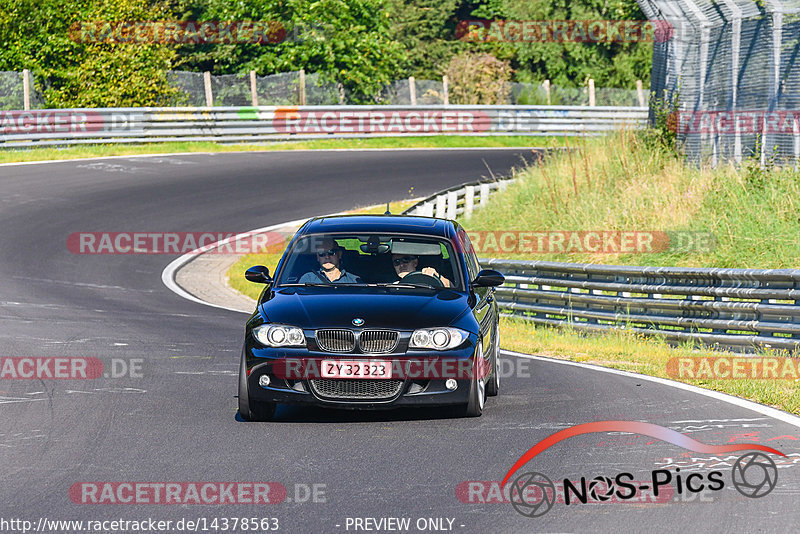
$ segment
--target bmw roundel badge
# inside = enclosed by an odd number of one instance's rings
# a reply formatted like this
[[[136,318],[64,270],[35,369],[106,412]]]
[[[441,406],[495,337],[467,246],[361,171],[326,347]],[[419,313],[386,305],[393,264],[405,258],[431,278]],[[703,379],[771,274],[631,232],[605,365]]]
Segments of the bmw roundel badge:
[[[364,325],[365,322],[364,319],[360,318],[355,318],[352,320],[352,324],[355,326],[360,326]]]

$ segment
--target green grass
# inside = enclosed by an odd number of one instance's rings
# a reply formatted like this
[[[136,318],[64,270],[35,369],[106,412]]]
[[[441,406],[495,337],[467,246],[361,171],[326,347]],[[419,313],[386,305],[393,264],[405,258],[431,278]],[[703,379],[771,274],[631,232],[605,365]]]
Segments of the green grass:
[[[194,152],[227,152],[250,151],[325,149],[452,147],[520,147],[541,146],[543,142],[560,143],[564,141],[536,137],[516,136],[488,136],[484,137],[472,136],[431,136],[427,137],[410,137],[330,139],[252,144],[222,144],[210,142],[175,142],[134,145],[121,145],[111,144],[57,148],[5,149],[0,151],[0,163],[121,156]]]
[[[604,138],[570,141],[569,145],[577,150],[570,153],[554,153],[540,166],[531,167],[518,173],[519,181],[493,196],[488,206],[476,210],[469,220],[459,219],[469,231],[631,231],[698,232],[712,235],[717,243],[711,247],[680,247],[672,240],[666,250],[650,253],[538,253],[516,254],[493,249],[482,254],[486,256],[588,263],[673,266],[773,268],[798,267],[800,259],[800,173],[791,168],[762,170],[750,163],[737,170],[732,165],[715,169],[686,166],[677,154],[649,143],[646,133],[624,131]]]

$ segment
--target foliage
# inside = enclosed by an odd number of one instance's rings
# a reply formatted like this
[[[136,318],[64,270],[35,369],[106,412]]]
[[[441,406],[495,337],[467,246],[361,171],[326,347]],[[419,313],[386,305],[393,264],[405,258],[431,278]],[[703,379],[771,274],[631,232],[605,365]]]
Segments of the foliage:
[[[164,46],[149,44],[121,44],[83,43],[70,39],[69,28],[74,23],[93,21],[162,20],[169,12],[164,5],[150,3],[146,0],[71,0],[67,2],[54,0],[4,0],[0,4],[0,41],[4,46],[0,48],[0,70],[15,70],[30,69],[38,80],[43,80],[45,85],[36,89],[43,90],[48,105],[52,107],[95,107],[141,105],[156,105],[169,100],[173,92],[166,82],[166,73],[171,65],[175,51]]]
[[[505,103],[509,87],[508,83],[511,77],[511,69],[508,62],[499,60],[491,54],[467,52],[454,56],[451,60],[446,71],[451,84],[450,95],[450,102],[454,104],[492,104]]]
[[[369,103],[382,86],[396,78],[403,59],[402,46],[390,38],[390,20],[380,0],[320,0],[312,2],[305,0],[243,0],[235,3],[225,0],[185,0],[181,10],[194,20],[237,21],[241,20],[272,21],[283,24],[288,37],[279,43],[255,44],[214,44],[181,48],[181,65],[192,70],[208,70],[216,74],[238,73],[253,70],[260,74],[304,70],[321,73],[326,80],[342,83],[350,101]]]

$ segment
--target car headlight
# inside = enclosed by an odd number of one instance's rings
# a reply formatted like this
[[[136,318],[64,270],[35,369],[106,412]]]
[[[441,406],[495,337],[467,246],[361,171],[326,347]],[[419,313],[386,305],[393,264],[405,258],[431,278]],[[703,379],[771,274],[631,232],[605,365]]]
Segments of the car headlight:
[[[256,340],[263,345],[273,347],[298,346],[306,346],[305,337],[302,329],[297,327],[283,325],[269,324],[265,324],[257,327],[253,328],[252,333]]]
[[[468,333],[460,329],[449,327],[443,327],[441,328],[419,329],[414,331],[410,339],[409,348],[416,349],[423,349],[446,350],[458,347],[468,337]]]

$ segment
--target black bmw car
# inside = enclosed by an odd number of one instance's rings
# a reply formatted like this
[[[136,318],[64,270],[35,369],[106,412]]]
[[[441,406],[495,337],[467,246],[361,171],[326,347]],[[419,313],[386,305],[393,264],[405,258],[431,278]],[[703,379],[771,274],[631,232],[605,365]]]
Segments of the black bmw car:
[[[505,281],[501,273],[481,269],[466,232],[454,221],[425,217],[386,215],[327,216],[310,220],[297,231],[277,265],[274,279],[263,265],[252,267],[244,274],[249,281],[266,284],[247,323],[240,367],[238,399],[240,416],[248,420],[270,420],[277,404],[305,404],[342,408],[369,409],[417,406],[452,406],[464,416],[481,416],[486,397],[499,394],[498,312],[493,289]]]

